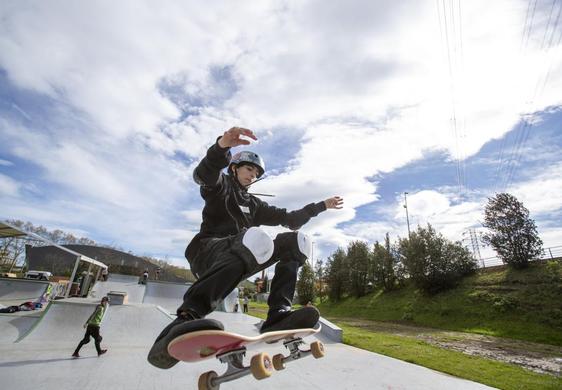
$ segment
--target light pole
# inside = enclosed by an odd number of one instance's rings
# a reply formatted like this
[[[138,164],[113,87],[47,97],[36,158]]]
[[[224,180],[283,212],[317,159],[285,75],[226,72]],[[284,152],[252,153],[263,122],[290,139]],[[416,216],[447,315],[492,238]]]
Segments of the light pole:
[[[409,218],[407,204],[407,196],[408,192],[404,192],[404,198],[405,204],[403,205],[404,209],[405,207],[407,220],[408,236],[410,240],[410,229]]]
[[[312,274],[312,287],[313,293],[314,295],[315,285],[315,280],[314,261],[314,241],[312,241],[311,250],[311,256]]]
[[[311,246],[311,264],[313,271],[314,269],[314,241],[312,241]]]

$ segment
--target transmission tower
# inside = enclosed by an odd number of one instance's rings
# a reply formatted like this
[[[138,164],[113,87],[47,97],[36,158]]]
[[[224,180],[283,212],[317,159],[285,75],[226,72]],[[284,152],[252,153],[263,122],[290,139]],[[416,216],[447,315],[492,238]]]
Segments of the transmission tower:
[[[482,258],[480,251],[479,244],[478,234],[475,228],[469,228],[468,230],[470,237],[470,241],[472,248],[472,252],[480,261],[482,265],[482,267],[485,267]]]

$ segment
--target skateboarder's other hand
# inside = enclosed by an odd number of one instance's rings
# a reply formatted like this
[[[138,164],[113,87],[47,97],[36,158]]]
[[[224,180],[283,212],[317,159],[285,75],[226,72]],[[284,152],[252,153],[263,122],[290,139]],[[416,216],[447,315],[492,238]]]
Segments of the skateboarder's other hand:
[[[250,138],[254,140],[258,140],[251,130],[245,128],[237,127],[233,127],[226,131],[223,135],[218,141],[218,143],[221,148],[233,147],[241,145],[249,145],[250,141],[244,138],[241,138],[241,136],[245,136]]]
[[[324,202],[326,206],[327,209],[341,209],[343,206],[343,198],[338,196],[334,196],[334,197],[326,199]]]

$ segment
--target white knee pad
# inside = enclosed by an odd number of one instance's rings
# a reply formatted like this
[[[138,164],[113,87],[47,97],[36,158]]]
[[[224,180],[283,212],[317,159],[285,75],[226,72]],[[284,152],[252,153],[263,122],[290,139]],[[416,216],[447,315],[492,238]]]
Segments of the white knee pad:
[[[273,241],[269,235],[263,230],[257,227],[252,227],[246,231],[242,240],[243,245],[248,248],[255,258],[258,264],[262,264],[269,260],[273,253],[274,249],[274,245]]]
[[[312,252],[312,241],[310,237],[306,234],[299,231],[297,237],[298,246],[301,253],[307,257],[307,259],[311,258]]]

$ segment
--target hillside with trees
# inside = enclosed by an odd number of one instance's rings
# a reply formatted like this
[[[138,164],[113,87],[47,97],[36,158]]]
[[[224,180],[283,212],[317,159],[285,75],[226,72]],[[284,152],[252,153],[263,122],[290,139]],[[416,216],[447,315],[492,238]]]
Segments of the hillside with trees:
[[[322,266],[322,275],[317,271],[313,281],[308,277],[300,282],[298,287],[310,295],[310,285],[314,287],[313,296],[327,296],[327,300],[317,302],[324,316],[336,318],[352,318],[391,322],[493,335],[558,345],[562,345],[562,268],[560,259],[536,260],[542,253],[542,244],[528,210],[513,195],[502,193],[489,199],[485,209],[484,225],[488,230],[483,239],[496,250],[504,266],[478,270],[476,258],[458,241],[454,242],[446,238],[429,224],[425,227],[418,226],[407,238],[398,238],[393,244],[387,234],[383,243],[376,242],[372,245],[359,241],[350,242],[347,248],[336,249]]]

